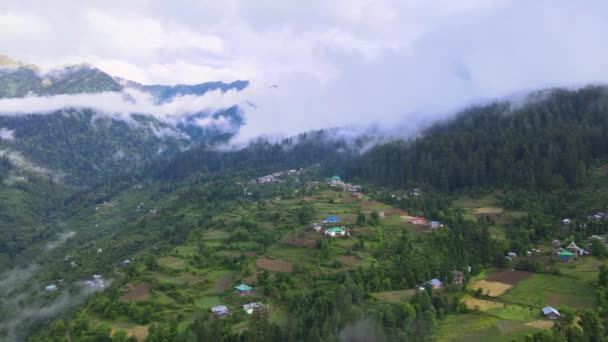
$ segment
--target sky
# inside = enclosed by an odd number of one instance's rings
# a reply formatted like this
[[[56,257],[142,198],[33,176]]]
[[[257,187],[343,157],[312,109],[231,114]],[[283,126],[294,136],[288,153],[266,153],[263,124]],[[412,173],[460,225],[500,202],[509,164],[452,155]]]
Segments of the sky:
[[[608,45],[604,44],[608,31],[608,2],[604,1],[417,0],[388,1],[344,0],[274,1],[270,0],[156,1],[139,0],[121,1],[23,1],[3,0],[0,4],[0,54],[49,68],[60,65],[87,62],[111,74],[140,82],[169,84],[246,79],[252,83],[244,96],[256,105],[245,108],[246,123],[239,135],[244,139],[261,135],[289,135],[308,130],[340,126],[364,126],[372,124],[409,130],[449,115],[466,106],[541,88],[605,83],[608,79]]]

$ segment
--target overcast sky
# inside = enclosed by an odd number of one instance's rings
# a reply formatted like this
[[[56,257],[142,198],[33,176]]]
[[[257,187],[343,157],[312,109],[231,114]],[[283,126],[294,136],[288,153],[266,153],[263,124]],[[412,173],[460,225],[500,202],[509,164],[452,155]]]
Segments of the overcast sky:
[[[253,83],[247,95],[258,107],[245,109],[247,124],[241,133],[245,138],[261,134],[291,134],[311,129],[351,124],[364,125],[376,122],[386,126],[399,124],[412,127],[431,118],[442,117],[469,104],[545,87],[605,83],[608,79],[608,34],[608,1],[546,1],[436,0],[368,1],[360,0],[256,1],[252,0],[192,1],[22,1],[3,0],[0,5],[0,52],[14,58],[48,67],[71,63],[88,62],[112,74],[145,83],[198,83],[206,81],[247,79]],[[280,88],[268,88],[274,83]]]

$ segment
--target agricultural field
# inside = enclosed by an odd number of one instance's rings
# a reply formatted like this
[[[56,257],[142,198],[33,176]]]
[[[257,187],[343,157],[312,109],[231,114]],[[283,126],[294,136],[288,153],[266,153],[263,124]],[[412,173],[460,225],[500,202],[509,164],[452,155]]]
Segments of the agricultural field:
[[[595,300],[595,293],[593,288],[586,282],[579,279],[562,276],[558,276],[546,274],[535,274],[521,282],[505,293],[501,298],[510,302],[523,304],[540,308],[549,305],[554,307],[558,307],[563,304],[578,309],[593,307]]]
[[[404,212],[367,198],[353,200],[348,194],[327,190],[305,198],[315,210],[312,222],[321,222],[328,216],[339,216],[341,225],[346,225],[355,231],[354,236],[327,239],[322,232],[316,232],[306,225],[289,224],[296,221],[294,212],[301,207],[301,199],[275,199],[268,201],[263,209],[253,206],[244,206],[215,219],[222,224],[214,228],[201,231],[196,239],[171,249],[170,253],[158,257],[156,269],[143,271],[121,286],[121,300],[126,303],[148,304],[158,308],[152,316],[180,317],[184,322],[192,322],[198,310],[208,311],[214,306],[225,305],[239,317],[243,316],[241,305],[257,301],[271,305],[271,320],[280,325],[286,324],[281,307],[265,288],[260,283],[259,278],[266,273],[272,280],[283,275],[290,276],[297,275],[297,281],[282,296],[289,296],[295,291],[303,291],[318,285],[309,281],[309,274],[330,274],[341,268],[369,267],[375,261],[367,251],[351,252],[357,246],[358,234],[366,236],[382,229],[367,226],[362,230],[354,225],[358,212],[364,212],[368,218],[371,211],[387,211],[387,216],[383,220],[383,228],[388,231],[406,229],[406,222],[403,218]],[[121,329],[141,341],[146,337],[147,326],[121,317],[108,321],[89,312],[90,319],[98,324],[109,323],[113,329]],[[372,297],[380,302],[391,303],[406,302],[415,291],[410,289],[374,293]],[[234,229],[242,223],[253,224],[272,235],[272,242],[265,246],[262,240],[242,236],[246,231]],[[255,288],[250,296],[238,296],[233,291],[233,287],[241,283],[245,283]],[[322,255],[316,244],[325,239],[329,243],[328,248]],[[239,323],[232,330],[239,331],[245,327]],[[140,203],[138,198],[133,205]],[[179,327],[188,325],[182,322]]]
[[[465,296],[462,300],[470,311],[466,314],[447,316],[440,324],[438,341],[466,341],[470,340],[501,341],[523,340],[526,335],[544,329],[550,329],[555,323],[542,317],[541,308],[548,305],[558,307],[565,305],[576,309],[591,308],[594,304],[594,290],[588,281],[597,278],[597,270],[601,262],[595,258],[589,257],[559,266],[564,274],[563,276],[508,270],[487,270],[472,278],[468,288],[474,291],[481,288],[485,298],[476,298],[472,296]]]
[[[489,217],[495,222],[501,224],[506,224],[510,223],[515,219],[525,216],[528,213],[520,211],[507,210],[501,207],[496,194],[491,193],[484,196],[475,198],[467,196],[461,197],[452,202],[454,206],[461,208],[465,211],[464,216],[467,219],[472,220],[476,220],[482,217]],[[499,231],[502,227],[496,224],[493,228],[493,236],[495,233],[497,238],[504,237],[504,232]]]

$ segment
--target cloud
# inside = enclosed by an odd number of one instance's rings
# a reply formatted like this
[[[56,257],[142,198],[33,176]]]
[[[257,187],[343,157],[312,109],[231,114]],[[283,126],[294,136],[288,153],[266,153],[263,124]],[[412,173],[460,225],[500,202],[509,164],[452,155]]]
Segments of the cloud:
[[[2,13],[0,11],[0,27],[3,27],[0,31],[0,39],[15,40],[22,38],[33,38],[38,39],[42,37],[48,37],[47,35],[48,29],[43,20],[34,16],[14,13],[10,12]]]
[[[14,130],[11,130],[4,127],[3,127],[1,128],[0,129],[0,139],[4,140],[8,140],[10,141],[15,140],[14,134]]]
[[[5,53],[17,59],[49,65],[89,61],[110,73],[146,83],[199,83],[205,81],[247,79],[259,88],[248,91],[247,98],[257,106],[244,108],[247,123],[239,137],[244,140],[262,134],[289,135],[308,130],[334,126],[375,124],[388,127],[411,127],[444,118],[454,111],[470,104],[546,87],[604,83],[608,80],[608,48],[602,43],[608,31],[608,23],[602,14],[608,10],[608,2],[593,0],[582,4],[564,0],[529,2],[510,0],[436,0],[374,1],[358,0],[310,1],[301,4],[273,1],[220,1],[174,2],[150,1],[106,1],[93,7],[87,3],[58,0],[52,6],[34,6],[14,0],[8,0],[4,6],[13,22],[27,22],[33,18],[48,30],[41,35],[2,32],[0,41]],[[277,84],[279,89],[267,89],[267,84]]]
[[[64,109],[94,109],[98,115],[106,115],[112,118],[135,124],[131,114],[141,114],[153,116],[165,123],[175,126],[192,115],[204,112],[212,113],[218,110],[241,104],[245,101],[246,94],[236,90],[229,90],[225,92],[218,90],[207,92],[203,95],[186,95],[174,97],[169,101],[158,104],[155,98],[150,94],[131,88],[126,88],[121,92],[107,92],[91,94],[78,94],[46,96],[29,96],[21,98],[0,99],[0,115],[13,115],[48,114]],[[226,127],[226,120],[220,117],[215,119],[201,119],[193,122],[203,127],[215,126],[219,128]],[[154,131],[160,135],[174,135],[179,133],[170,129],[154,127]]]
[[[67,242],[67,240],[73,237],[76,233],[77,232],[71,231],[67,232],[66,232],[59,234],[56,240],[47,242],[44,248],[48,251],[52,250]]]

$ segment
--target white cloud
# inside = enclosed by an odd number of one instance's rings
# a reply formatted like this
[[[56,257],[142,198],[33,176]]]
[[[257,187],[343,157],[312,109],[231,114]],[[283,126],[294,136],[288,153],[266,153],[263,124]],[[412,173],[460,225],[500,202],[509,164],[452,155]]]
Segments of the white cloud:
[[[225,92],[218,90],[207,92],[203,95],[187,95],[174,97],[169,101],[158,104],[150,94],[131,88],[126,88],[121,92],[106,92],[94,94],[86,94],[43,96],[29,96],[22,98],[0,99],[0,115],[48,114],[64,109],[94,109],[98,115],[103,115],[132,124],[136,124],[131,114],[143,114],[152,116],[174,127],[192,115],[202,113],[210,113],[236,105],[243,105],[246,100],[247,91],[230,90]],[[222,130],[234,130],[232,126],[223,116],[216,119],[210,118],[201,118],[194,122],[203,127],[214,126]],[[152,127],[154,133],[158,136],[176,136],[185,137],[183,134],[171,128]],[[0,132],[0,137],[7,139],[12,138],[12,132],[2,128]]]
[[[207,81],[245,79],[252,81],[252,87],[246,95],[257,107],[245,107],[247,125],[241,133],[242,138],[271,133],[293,134],[305,130],[341,125],[365,125],[376,122],[386,126],[424,123],[426,119],[440,118],[457,109],[477,101],[510,95],[519,91],[552,86],[575,85],[608,81],[608,48],[602,43],[608,31],[608,23],[602,14],[608,12],[608,3],[598,0],[576,3],[564,0],[531,2],[510,0],[433,0],[378,1],[358,0],[314,0],[299,4],[275,1],[227,1],[168,2],[149,0],[123,2],[109,1],[92,6],[65,0],[59,0],[52,6],[30,6],[14,0],[8,0],[6,7],[18,18],[35,18],[49,33],[24,37],[6,32],[0,34],[0,44],[7,54],[18,59],[48,65],[87,60],[113,74],[148,83],[197,83]],[[267,88],[267,84],[277,84],[279,88]]]
[[[20,38],[35,38],[37,39],[47,37],[48,29],[43,20],[34,16],[28,15],[18,14],[10,12],[3,13],[0,11],[0,35],[0,39],[16,40]]]
[[[1,127],[0,130],[0,139],[4,140],[8,140],[10,141],[15,140],[14,134],[14,130],[11,130],[4,127]]]

